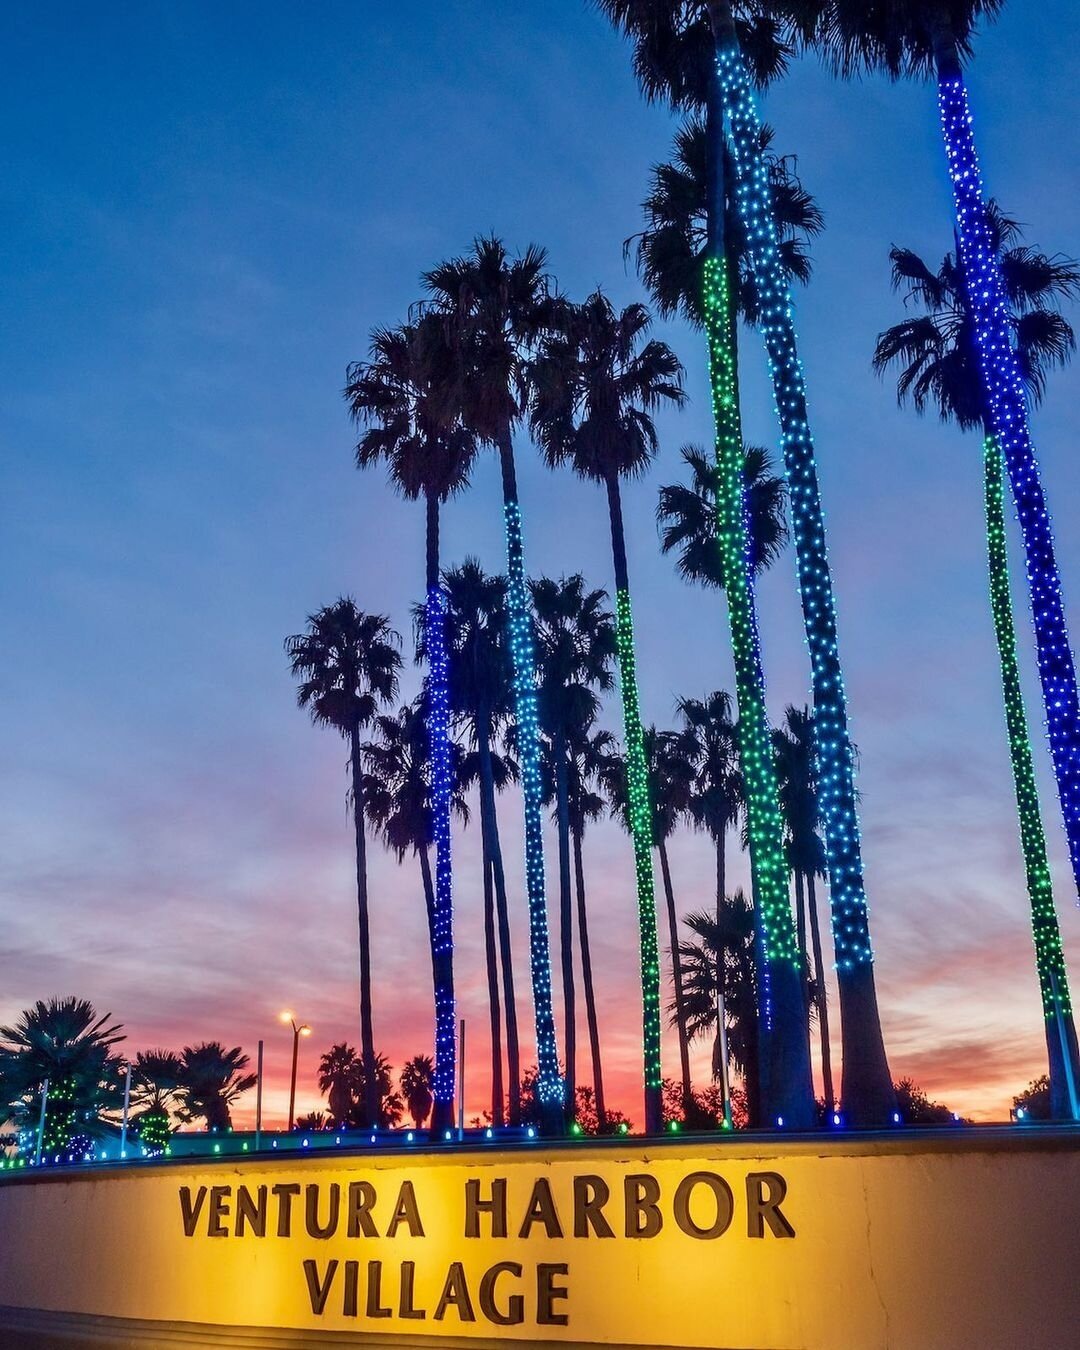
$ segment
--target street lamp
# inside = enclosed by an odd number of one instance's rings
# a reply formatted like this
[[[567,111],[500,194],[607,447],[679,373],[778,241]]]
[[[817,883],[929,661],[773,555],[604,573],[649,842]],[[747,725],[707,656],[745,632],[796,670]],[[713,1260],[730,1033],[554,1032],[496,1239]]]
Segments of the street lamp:
[[[280,1020],[291,1026],[293,1034],[293,1042],[290,1093],[288,1125],[289,1132],[293,1129],[294,1119],[299,1038],[303,1036],[311,1035],[311,1028],[306,1024],[297,1024],[292,1011],[283,1011],[280,1015]]]

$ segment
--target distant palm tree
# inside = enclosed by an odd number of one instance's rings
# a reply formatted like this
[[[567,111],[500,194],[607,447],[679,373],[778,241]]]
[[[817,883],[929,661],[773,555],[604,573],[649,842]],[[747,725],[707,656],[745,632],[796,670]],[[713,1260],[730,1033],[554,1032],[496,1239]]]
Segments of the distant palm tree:
[[[203,1118],[208,1130],[228,1130],[231,1126],[231,1107],[241,1095],[256,1084],[257,1074],[244,1072],[250,1062],[239,1046],[227,1050],[221,1042],[211,1041],[183,1047],[180,1057],[180,1119],[187,1122]]]
[[[102,1112],[116,1107],[120,1074],[120,1059],[113,1048],[125,1039],[120,1025],[108,1014],[100,1015],[88,1000],[71,997],[40,1000],[23,1012],[13,1025],[0,1027],[0,1104],[12,1110],[16,1123],[38,1122],[42,1089],[49,1080],[43,1143],[45,1154],[55,1154],[70,1148],[79,1136],[94,1137],[100,1133]]]
[[[398,1123],[404,1110],[401,1096],[394,1090],[392,1066],[383,1054],[375,1054],[373,1082],[368,1084],[363,1057],[343,1041],[332,1046],[320,1059],[318,1071],[319,1090],[327,1094],[331,1120],[340,1128],[390,1128]],[[366,1104],[372,1090],[378,1104],[373,1118]]]
[[[642,745],[633,626],[620,480],[641,474],[656,454],[659,445],[652,414],[664,406],[679,407],[684,401],[681,364],[667,343],[645,339],[652,320],[646,307],[635,303],[618,312],[598,289],[580,305],[567,307],[560,331],[548,334],[530,371],[535,391],[530,423],[550,465],[568,463],[579,475],[601,484],[606,491],[615,577],[618,651],[631,810],[630,822],[636,869],[643,1006],[643,1046],[646,1131],[654,1132],[662,1126],[662,1091],[660,1057],[660,997],[648,783]]]
[[[346,1127],[354,1111],[354,1089],[362,1070],[361,1062],[354,1048],[343,1041],[332,1046],[320,1059],[317,1079],[319,1091],[328,1096],[329,1116],[340,1127]]]
[[[678,750],[690,764],[694,780],[686,813],[696,827],[707,832],[713,843],[716,862],[716,903],[718,915],[726,899],[726,840],[729,829],[736,825],[743,800],[742,781],[738,766],[737,731],[732,715],[732,699],[725,691],[716,690],[702,698],[679,698],[675,707],[683,725],[676,733]]]
[[[531,634],[513,436],[526,411],[525,368],[530,348],[560,310],[546,275],[546,253],[534,246],[513,260],[500,240],[490,237],[477,239],[470,254],[444,262],[424,276],[433,311],[441,317],[448,338],[443,347],[453,378],[460,378],[462,421],[480,441],[497,448],[501,468],[507,557],[507,603],[515,714],[525,810],[526,876],[530,922],[530,962],[539,1071],[538,1092],[548,1131],[557,1132],[562,1128],[564,1099],[552,1007],[550,954],[544,875],[539,737],[534,656]]]
[[[159,1152],[165,1148],[172,1130],[170,1114],[178,1108],[181,1096],[182,1066],[180,1058],[175,1052],[164,1050],[139,1051],[132,1064],[131,1104],[134,1109],[132,1121],[142,1145],[152,1152]]]
[[[936,273],[911,250],[892,248],[893,284],[905,293],[905,303],[918,305],[923,312],[880,333],[873,360],[879,374],[894,366],[901,368],[897,388],[900,403],[910,397],[918,413],[935,407],[943,421],[953,421],[963,430],[981,428],[984,433],[984,497],[992,611],[1001,672],[1008,738],[1044,1016],[1054,1114],[1063,1119],[1072,1114],[1067,1078],[1080,1082],[1080,1061],[1034,770],[1032,747],[1020,682],[1007,556],[1001,454],[980,381],[973,315],[967,301],[968,286],[962,260],[948,253]],[[1019,226],[990,201],[988,220],[1009,304],[1013,340],[1020,370],[1033,406],[1042,400],[1049,371],[1068,360],[1076,344],[1073,329],[1057,308],[1062,300],[1080,294],[1080,264],[1059,256],[1050,257],[1022,244]]]
[[[399,672],[401,667],[400,639],[385,616],[361,612],[351,598],[343,598],[309,616],[306,632],[285,639],[293,675],[300,681],[297,696],[298,706],[309,709],[313,723],[334,727],[347,741],[350,748],[351,789],[355,840],[359,940],[361,1044],[368,1095],[366,1103],[369,1124],[374,1124],[379,1110],[375,1088],[369,914],[361,741],[361,731],[371,724],[379,711],[397,697]]]
[[[401,1094],[417,1130],[421,1129],[425,1121],[431,1112],[433,1103],[432,1086],[433,1067],[431,1057],[424,1055],[416,1055],[403,1066],[399,1079]]]
[[[825,849],[820,834],[820,812],[817,789],[812,710],[787,706],[784,725],[773,730],[773,739],[779,784],[781,809],[784,817],[789,864],[795,879],[799,944],[805,960],[807,950],[804,908],[808,911],[813,963],[812,1003],[817,1010],[821,1049],[824,1105],[829,1118],[835,1109],[835,1096],[832,1071],[827,992],[816,892],[816,879],[826,875]]]
[[[452,1122],[455,1096],[456,1024],[453,971],[453,919],[451,833],[453,782],[444,596],[440,584],[440,504],[467,485],[469,471],[477,450],[476,436],[463,424],[439,378],[448,372],[430,353],[437,344],[438,319],[432,315],[394,330],[378,329],[371,336],[371,361],[349,366],[345,394],[354,418],[367,427],[356,448],[357,465],[363,467],[387,460],[396,488],[408,499],[424,498],[426,510],[426,598],[423,620],[428,667],[426,715],[431,776],[431,804],[436,855],[436,882],[430,924],[435,990],[435,1129],[444,1129]]]
[[[506,621],[506,580],[486,574],[475,559],[468,559],[459,567],[445,571],[443,581],[447,599],[447,639],[450,656],[450,694],[453,714],[468,723],[476,749],[463,758],[462,777],[466,785],[475,777],[479,789],[484,868],[485,933],[492,1049],[492,1123],[501,1125],[504,1107],[499,1007],[498,966],[501,961],[503,1009],[506,1029],[510,1124],[520,1124],[520,1054],[507,891],[496,808],[496,794],[518,773],[515,762],[495,752],[494,741],[510,715],[512,692]]]
[[[573,952],[573,908],[570,827],[570,741],[577,729],[594,721],[601,707],[597,692],[612,688],[611,665],[616,653],[615,627],[610,612],[605,608],[607,593],[599,589],[587,591],[581,574],[557,581],[545,577],[530,582],[537,663],[540,726],[545,737],[556,807],[559,865],[561,959],[565,1048],[563,1061],[568,1105],[576,1102],[576,1027]]]
[[[713,1066],[714,1079],[721,1075],[721,1044],[718,1025],[719,993],[723,992],[729,1057],[736,1072],[744,1077],[750,1126],[763,1124],[759,1066],[759,1023],[755,925],[753,907],[741,890],[726,898],[718,913],[699,912],[687,916],[685,923],[696,939],[680,945],[685,977],[686,1016],[692,1037],[714,1033]]]

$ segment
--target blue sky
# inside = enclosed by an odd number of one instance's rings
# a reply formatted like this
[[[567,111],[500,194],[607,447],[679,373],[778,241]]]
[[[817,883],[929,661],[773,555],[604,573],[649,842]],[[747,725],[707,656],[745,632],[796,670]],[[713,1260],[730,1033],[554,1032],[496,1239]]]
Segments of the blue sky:
[[[624,44],[582,0],[461,5],[268,4],[9,7],[0,19],[4,54],[0,252],[0,592],[10,647],[0,678],[6,714],[0,801],[0,1020],[42,995],[78,991],[122,1017],[136,1043],[272,1038],[274,1073],[286,1068],[275,1012],[294,1003],[328,1041],[355,1032],[355,943],[341,745],[296,711],[281,642],[316,607],[346,591],[408,632],[408,607],[422,589],[422,514],[352,467],[341,383],[372,325],[399,322],[419,293],[419,272],[493,228],[513,247],[543,243],[562,287],[576,297],[601,284],[622,304],[642,294],[621,246],[638,228],[649,166],[666,154],[673,121],[638,97]],[[1040,1023],[984,579],[978,441],[902,410],[868,368],[875,334],[903,310],[889,287],[887,248],[896,241],[938,258],[951,243],[948,194],[931,87],[870,81],[842,86],[806,60],[767,98],[766,115],[827,217],[798,313],[838,596],[842,649],[861,766],[862,818],[883,1011],[894,1066],[966,1110],[995,1115],[1041,1066]],[[980,40],[970,82],[987,184],[1043,249],[1077,255],[1079,13],[1064,0],[1014,4]],[[625,494],[644,716],[666,723],[676,696],[732,684],[719,601],[682,585],[656,547],[655,489],[678,475],[678,446],[710,435],[703,354],[696,335],[674,324],[661,329],[686,362],[690,407],[663,420],[660,462]],[[628,1111],[636,1109],[632,867],[626,840],[609,824],[589,840],[591,891],[601,949],[603,1032]],[[607,526],[600,491],[542,468],[525,442],[519,455],[529,568],[611,584]],[[398,1064],[428,1039],[422,905],[413,868],[375,858],[376,966],[384,988],[407,991],[408,1017],[387,1006],[378,1040]],[[1074,629],[1080,628],[1080,550],[1073,426],[1080,368],[1056,376],[1035,425]],[[768,576],[760,597],[771,709],[806,700],[807,669],[790,554]],[[501,515],[493,460],[445,515],[444,556],[501,567]],[[457,843],[462,1007],[480,1032],[483,1014],[476,831]],[[772,447],[776,438],[762,354],[749,334],[742,359],[747,437]],[[1044,801],[1068,953],[1080,960],[1080,928],[1051,787],[1043,772]],[[673,859],[681,909],[706,902],[712,863],[703,840],[685,836]],[[516,853],[518,802],[503,803],[508,854]],[[485,1083],[476,1061],[468,1092],[479,1111]],[[525,977],[524,910],[518,895],[516,940]]]

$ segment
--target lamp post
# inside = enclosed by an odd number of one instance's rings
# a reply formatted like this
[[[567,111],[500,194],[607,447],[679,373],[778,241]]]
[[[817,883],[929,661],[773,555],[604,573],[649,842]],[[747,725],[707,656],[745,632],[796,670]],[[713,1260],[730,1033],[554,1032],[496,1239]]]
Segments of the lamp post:
[[[311,1034],[311,1028],[306,1024],[298,1024],[292,1012],[285,1011],[280,1014],[280,1021],[291,1026],[293,1034],[293,1041],[288,1122],[287,1129],[292,1132],[294,1120],[299,1038],[302,1036],[307,1036]]]

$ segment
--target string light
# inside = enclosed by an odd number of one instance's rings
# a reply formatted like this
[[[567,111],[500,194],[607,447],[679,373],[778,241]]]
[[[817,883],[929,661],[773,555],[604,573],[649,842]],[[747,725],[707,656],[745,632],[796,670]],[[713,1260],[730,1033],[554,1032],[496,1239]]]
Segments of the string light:
[[[442,1108],[440,1116],[453,1109],[456,1067],[456,1018],[453,978],[453,917],[451,815],[453,785],[445,595],[439,586],[431,586],[427,596],[425,622],[426,648],[429,668],[427,714],[428,747],[431,777],[432,825],[436,852],[435,891],[432,924],[435,1006],[435,1059],[432,1084],[435,1103]]]
[[[1060,1038],[1059,1018],[1071,1018],[1072,1011],[1064,955],[1052,891],[1052,885],[1021,688],[1007,564],[1002,456],[995,438],[987,437],[984,444],[984,478],[986,525],[992,611],[1000,662],[1009,746],[1018,812],[1042,1005],[1049,1035]],[[1074,1060],[1074,1078],[1079,1077],[1072,1045],[1059,1043],[1059,1051]]]
[[[1074,877],[1080,890],[1080,704],[1050,521],[1029,430],[1023,380],[1011,339],[1008,310],[999,257],[988,222],[966,88],[958,70],[942,70],[938,82],[941,123],[953,192],[958,241],[990,427],[1003,455],[1022,532],[1046,726]]]
[[[540,744],[532,628],[525,583],[521,513],[516,499],[503,503],[507,550],[507,591],[508,633],[511,656],[519,764],[524,800],[526,882],[530,922],[530,964],[536,1028],[538,1063],[537,1095],[542,1105],[553,1109],[563,1105],[564,1086],[559,1070],[551,987],[551,970],[545,888],[542,826],[542,786],[540,768]]]
[[[730,127],[736,203],[745,232],[759,298],[759,326],[767,349],[781,433],[807,643],[811,657],[818,789],[828,855],[832,920],[837,969],[841,974],[872,962],[845,695],[838,652],[834,601],[812,438],[808,424],[804,380],[797,352],[790,287],[780,257],[767,168],[760,147],[760,122],[741,55],[737,48],[723,47],[717,57],[721,92]]]
[[[627,796],[636,870],[643,1011],[643,1048],[647,1131],[660,1127],[660,1094],[662,1087],[660,1022],[660,978],[653,875],[652,816],[647,768],[640,717],[636,672],[633,624],[629,592],[621,588],[616,591],[616,630],[626,749]]]

